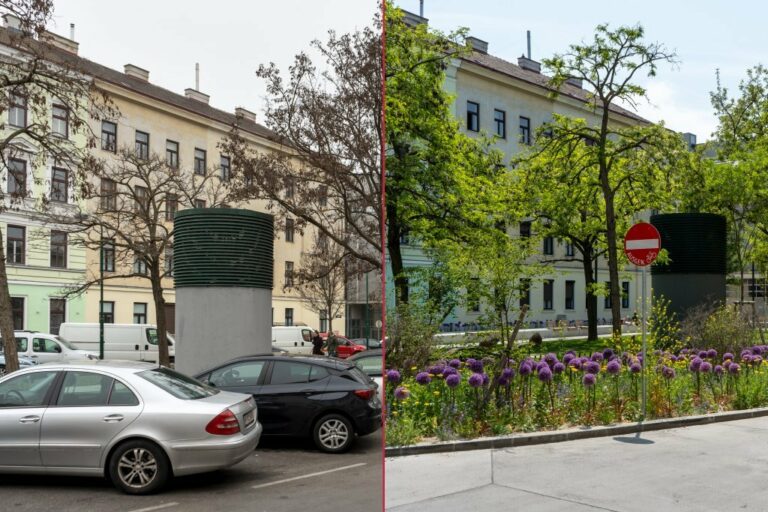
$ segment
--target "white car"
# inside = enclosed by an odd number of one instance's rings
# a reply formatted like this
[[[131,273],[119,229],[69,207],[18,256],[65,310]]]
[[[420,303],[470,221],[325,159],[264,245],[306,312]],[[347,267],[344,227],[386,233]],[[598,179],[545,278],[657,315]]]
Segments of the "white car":
[[[17,348],[17,352],[20,357],[26,357],[38,363],[73,361],[92,359],[98,359],[98,353],[86,350],[82,350],[77,348],[64,338],[60,336],[32,331],[15,331],[14,335],[16,340]]]
[[[272,346],[286,351],[292,354],[311,354],[313,346],[311,341],[315,330],[305,326],[276,326],[272,328]]]
[[[157,326],[149,324],[112,324],[106,323],[104,327],[104,359],[112,359],[142,361],[155,363],[159,361]],[[60,327],[60,334],[78,348],[90,350],[98,354],[100,349],[100,325],[96,323],[63,323]],[[175,339],[168,333],[169,355],[172,362],[175,358]]]

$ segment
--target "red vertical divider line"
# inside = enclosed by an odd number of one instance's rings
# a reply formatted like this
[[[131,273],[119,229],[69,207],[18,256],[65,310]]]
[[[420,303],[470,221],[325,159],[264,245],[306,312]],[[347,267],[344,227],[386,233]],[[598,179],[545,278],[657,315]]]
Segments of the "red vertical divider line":
[[[386,271],[386,157],[385,149],[386,145],[386,0],[381,0],[381,17],[382,31],[380,47],[381,57],[381,109],[380,113],[381,119],[380,160],[381,174],[380,180],[381,224],[380,228],[381,244],[381,296],[382,300],[381,309],[382,326],[381,335],[383,349],[382,366],[382,376],[386,376],[386,332],[387,322]],[[382,414],[382,445],[381,449],[382,463],[382,512],[385,510],[386,496],[386,478],[385,463],[386,429],[385,414]],[[382,393],[382,409],[386,412],[386,393]],[[382,378],[382,386],[386,385],[385,378]]]

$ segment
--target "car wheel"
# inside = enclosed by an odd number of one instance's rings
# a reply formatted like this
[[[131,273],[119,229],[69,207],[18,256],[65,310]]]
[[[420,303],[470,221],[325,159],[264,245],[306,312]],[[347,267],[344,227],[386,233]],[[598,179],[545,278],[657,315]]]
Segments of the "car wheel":
[[[113,483],[126,493],[140,495],[153,493],[160,489],[167,481],[170,475],[170,465],[164,451],[153,443],[141,440],[127,441],[118,447],[111,456],[109,463],[109,474]]]
[[[337,414],[330,414],[323,417],[315,424],[314,431],[314,441],[317,447],[322,451],[330,453],[341,453],[347,451],[350,447],[354,440],[354,430],[350,421],[344,416]]]

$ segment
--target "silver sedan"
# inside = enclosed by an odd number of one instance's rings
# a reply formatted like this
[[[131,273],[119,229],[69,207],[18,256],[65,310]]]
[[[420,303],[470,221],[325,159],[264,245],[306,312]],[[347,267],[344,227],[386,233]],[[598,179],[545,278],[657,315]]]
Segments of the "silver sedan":
[[[169,369],[146,363],[123,361],[84,361],[76,363],[49,363],[18,371],[0,379],[0,473],[35,473],[108,476],[117,487],[130,494],[148,494],[161,488],[170,477],[210,471],[231,466],[251,455],[258,443],[262,430],[253,398],[248,395],[217,390]]]

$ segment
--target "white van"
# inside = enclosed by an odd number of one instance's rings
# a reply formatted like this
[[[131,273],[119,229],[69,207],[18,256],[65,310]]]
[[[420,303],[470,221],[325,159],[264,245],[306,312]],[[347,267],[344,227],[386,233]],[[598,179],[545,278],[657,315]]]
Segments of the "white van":
[[[145,324],[104,324],[104,358],[153,362],[159,362],[156,325]],[[62,323],[60,329],[61,336],[73,343],[76,347],[99,353],[100,336],[98,323]],[[168,333],[169,355],[173,362],[175,355],[175,339]]]
[[[272,342],[273,348],[277,348],[285,350],[291,353],[308,354],[312,354],[312,337],[315,330],[305,326],[278,326],[272,328]]]
[[[73,361],[87,359],[98,359],[98,352],[94,352],[77,348],[64,337],[50,334],[33,331],[14,331],[17,347],[17,352],[19,356],[26,357],[38,363],[69,361]]]

